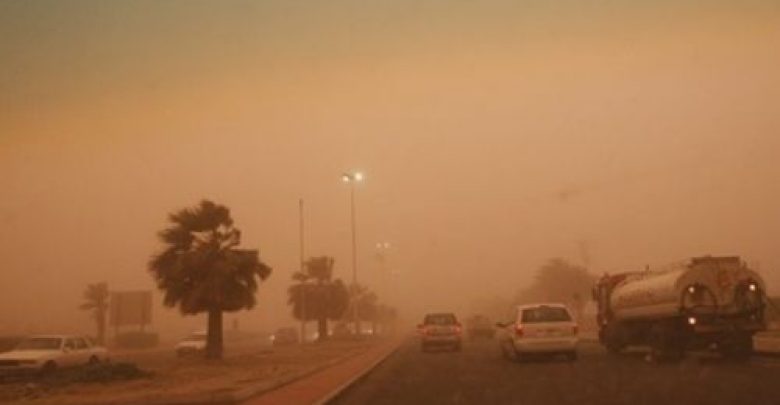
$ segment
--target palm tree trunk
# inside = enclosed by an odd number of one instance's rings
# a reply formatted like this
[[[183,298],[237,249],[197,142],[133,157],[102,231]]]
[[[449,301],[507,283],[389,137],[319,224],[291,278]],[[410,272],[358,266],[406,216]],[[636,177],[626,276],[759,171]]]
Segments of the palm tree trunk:
[[[101,308],[97,314],[97,340],[100,345],[105,345],[105,340],[106,318],[106,311]]]
[[[319,341],[323,341],[327,339],[328,337],[327,317],[322,317],[318,319],[318,339]]]
[[[207,334],[206,357],[209,359],[222,359],[223,343],[222,313],[221,309],[211,309],[208,313],[208,327]]]

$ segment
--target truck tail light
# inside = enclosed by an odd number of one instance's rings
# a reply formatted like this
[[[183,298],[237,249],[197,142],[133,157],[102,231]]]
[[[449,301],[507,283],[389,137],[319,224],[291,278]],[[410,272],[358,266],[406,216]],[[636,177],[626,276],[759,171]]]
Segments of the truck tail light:
[[[456,323],[454,329],[455,333],[457,334],[461,334],[462,332],[462,327],[460,323]]]
[[[522,325],[519,325],[519,324],[515,326],[515,336],[518,337],[523,337],[524,332],[523,329]]]

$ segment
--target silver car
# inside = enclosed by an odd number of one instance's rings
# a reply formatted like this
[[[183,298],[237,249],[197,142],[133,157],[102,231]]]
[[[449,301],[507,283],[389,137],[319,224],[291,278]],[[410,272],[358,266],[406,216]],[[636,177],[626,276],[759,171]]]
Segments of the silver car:
[[[425,316],[423,323],[417,326],[421,341],[421,348],[424,352],[433,347],[441,347],[448,348],[455,351],[460,351],[462,347],[462,327],[453,313],[433,313]]]

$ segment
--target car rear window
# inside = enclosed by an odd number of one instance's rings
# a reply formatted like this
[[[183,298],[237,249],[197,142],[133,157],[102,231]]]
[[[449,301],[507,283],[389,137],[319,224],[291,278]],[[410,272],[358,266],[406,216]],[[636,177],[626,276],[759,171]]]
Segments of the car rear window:
[[[554,322],[564,322],[571,321],[571,317],[566,309],[562,307],[553,307],[541,306],[541,307],[525,309],[522,312],[522,322],[525,323]]]
[[[453,314],[430,314],[425,317],[424,323],[427,325],[449,325],[456,324],[457,320]]]

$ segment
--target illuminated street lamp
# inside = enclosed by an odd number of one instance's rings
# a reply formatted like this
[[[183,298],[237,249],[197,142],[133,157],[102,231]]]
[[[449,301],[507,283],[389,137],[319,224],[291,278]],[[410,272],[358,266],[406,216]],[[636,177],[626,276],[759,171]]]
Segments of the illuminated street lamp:
[[[361,172],[343,173],[342,176],[342,181],[350,185],[350,201],[351,223],[352,251],[352,280],[353,288],[357,289],[357,256],[356,219],[355,196],[355,184],[364,180],[364,176]],[[358,303],[357,297],[353,295],[352,310],[353,321],[355,326],[356,335],[360,333],[357,307]]]

